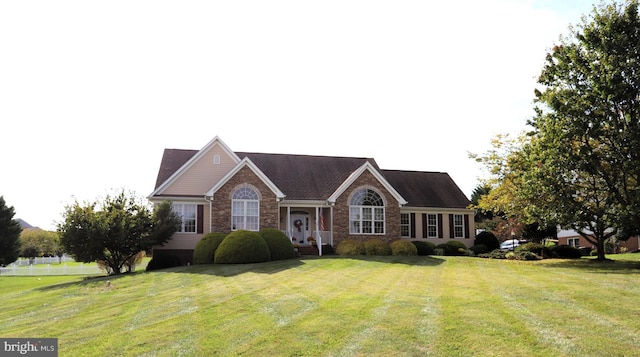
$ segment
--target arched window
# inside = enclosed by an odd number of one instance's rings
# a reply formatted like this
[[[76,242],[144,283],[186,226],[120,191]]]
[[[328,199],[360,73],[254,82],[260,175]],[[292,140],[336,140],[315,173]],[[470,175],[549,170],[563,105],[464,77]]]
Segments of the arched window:
[[[252,188],[244,186],[237,189],[232,196],[232,230],[244,230],[259,231],[259,196]]]
[[[356,192],[352,197],[350,201],[349,211],[350,217],[350,233],[355,234],[385,234],[385,215],[384,202],[379,194],[375,191],[370,189],[365,188]]]

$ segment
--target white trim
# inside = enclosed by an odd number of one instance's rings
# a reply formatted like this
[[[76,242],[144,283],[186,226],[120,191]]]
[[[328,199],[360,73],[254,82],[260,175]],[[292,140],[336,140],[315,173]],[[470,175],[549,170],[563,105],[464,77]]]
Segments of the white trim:
[[[258,168],[249,158],[245,157],[229,172],[210,189],[206,192],[206,196],[213,200],[213,197],[218,190],[243,168],[247,167],[254,172],[263,183],[276,195],[276,199],[279,200],[284,199],[285,196],[275,184]]]
[[[210,150],[217,145],[220,145],[223,149],[232,159],[236,163],[240,162],[240,158],[217,136],[208,143],[175,172],[147,197],[149,198],[161,194],[166,188],[172,184],[183,174],[197,162],[203,156]]]
[[[367,161],[350,175],[327,200],[329,202],[335,204],[336,200],[367,170],[373,175],[394,198],[398,201],[400,206],[406,205],[408,203],[390,184],[379,171],[376,170],[371,163]]]

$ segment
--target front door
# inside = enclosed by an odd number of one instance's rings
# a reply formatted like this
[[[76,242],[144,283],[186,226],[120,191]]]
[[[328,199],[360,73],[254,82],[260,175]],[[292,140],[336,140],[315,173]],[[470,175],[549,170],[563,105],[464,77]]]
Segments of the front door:
[[[290,229],[292,233],[292,237],[296,239],[295,243],[302,244],[308,244],[306,238],[310,236],[309,214],[295,213],[291,215],[291,225]]]

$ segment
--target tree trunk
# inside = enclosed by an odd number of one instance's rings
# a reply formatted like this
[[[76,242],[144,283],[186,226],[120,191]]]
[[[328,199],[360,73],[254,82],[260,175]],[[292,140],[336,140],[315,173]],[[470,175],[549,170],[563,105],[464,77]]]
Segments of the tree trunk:
[[[601,237],[598,237],[597,242],[596,249],[597,247],[597,259],[598,261],[602,261],[606,260],[605,255],[605,239]]]

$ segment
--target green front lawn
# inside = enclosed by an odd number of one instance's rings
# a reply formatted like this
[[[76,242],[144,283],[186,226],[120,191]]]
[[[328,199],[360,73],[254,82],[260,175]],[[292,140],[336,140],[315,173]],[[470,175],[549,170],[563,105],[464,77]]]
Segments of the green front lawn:
[[[390,356],[623,356],[636,355],[640,344],[640,254],[614,256],[619,261],[600,263],[587,258],[576,261],[550,260],[534,262],[492,260],[464,257],[326,257],[243,265],[207,265],[175,268],[170,270],[84,280],[78,277],[0,277],[0,337],[58,337],[61,356],[207,356],[216,355],[281,356]]]

